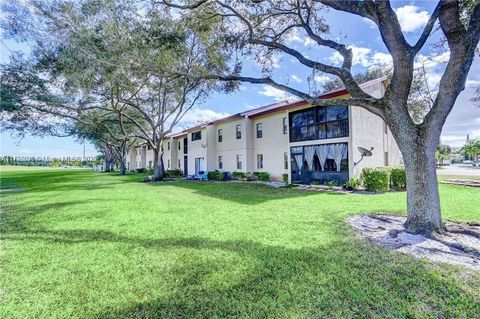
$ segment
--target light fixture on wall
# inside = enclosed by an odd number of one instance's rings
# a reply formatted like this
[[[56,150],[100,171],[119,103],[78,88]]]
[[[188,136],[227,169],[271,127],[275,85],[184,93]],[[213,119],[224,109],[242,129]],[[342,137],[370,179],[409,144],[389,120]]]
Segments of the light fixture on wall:
[[[358,162],[354,162],[354,166],[356,166],[358,164],[362,161],[364,157],[368,157],[372,156],[372,152],[374,149],[374,147],[371,147],[370,150],[368,150],[362,147],[358,147],[358,150],[361,154],[361,158]]]

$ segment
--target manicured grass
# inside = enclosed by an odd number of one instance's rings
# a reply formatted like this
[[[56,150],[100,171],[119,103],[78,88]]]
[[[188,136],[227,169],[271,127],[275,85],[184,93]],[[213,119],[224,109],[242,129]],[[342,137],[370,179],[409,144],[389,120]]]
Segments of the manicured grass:
[[[2,236],[0,288],[0,318],[218,318],[231,317],[254,318],[476,318],[480,313],[480,274],[456,266],[428,263],[360,241],[345,223],[346,216],[366,212],[382,212],[401,213],[405,211],[405,193],[392,193],[377,195],[345,195],[304,191],[296,189],[275,189],[256,184],[224,183],[171,182],[151,184],[141,183],[138,175],[118,176],[81,170],[24,170],[10,171],[3,169],[1,177],[1,196],[2,210],[0,228]],[[440,185],[444,218],[462,221],[480,221],[480,190],[468,187]]]
[[[442,180],[453,179],[457,179],[474,180],[480,180],[480,175],[443,175],[439,174],[438,176],[438,180],[440,181]]]

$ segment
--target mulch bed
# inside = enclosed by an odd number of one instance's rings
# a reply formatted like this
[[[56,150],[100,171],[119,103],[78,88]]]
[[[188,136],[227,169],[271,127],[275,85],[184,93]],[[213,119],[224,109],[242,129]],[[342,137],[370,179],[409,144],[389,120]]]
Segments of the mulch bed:
[[[463,223],[445,222],[446,232],[442,234],[435,234],[429,237],[409,233],[405,231],[404,225],[406,217],[400,216],[371,214],[369,215],[357,215],[349,218],[348,221],[354,230],[363,238],[385,247],[388,249],[412,255],[417,258],[425,258],[433,261],[446,263],[463,266],[476,271],[480,271],[480,223]]]

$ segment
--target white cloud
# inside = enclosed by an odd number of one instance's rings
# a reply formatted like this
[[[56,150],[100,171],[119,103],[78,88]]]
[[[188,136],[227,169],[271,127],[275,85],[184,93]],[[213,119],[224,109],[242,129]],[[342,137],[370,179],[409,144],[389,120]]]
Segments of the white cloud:
[[[331,80],[329,76],[323,75],[316,75],[314,78],[315,81],[321,84],[325,84],[327,82]]]
[[[480,138],[480,108],[476,107],[470,99],[473,95],[475,91],[473,87],[467,87],[458,97],[456,102],[449,116],[448,117],[442,130],[441,141],[450,145],[457,147],[462,146],[465,142],[467,134],[469,135],[471,139],[475,139]]]
[[[467,79],[466,84],[467,87],[472,87],[477,88],[475,87],[480,86],[480,80],[473,80]]]
[[[227,113],[217,112],[213,110],[209,109],[205,109],[195,108],[186,113],[182,119],[179,124],[180,129],[196,125],[200,123],[203,123],[214,120],[229,116],[231,114]]]
[[[414,65],[415,68],[419,68],[423,65],[428,69],[432,69],[437,67],[439,66],[443,66],[448,62],[450,57],[450,51],[446,51],[440,54],[433,53],[432,55],[428,56],[420,54],[417,58]]]
[[[378,52],[374,52],[369,48],[359,47],[352,45],[348,47],[352,50],[352,65],[360,65],[364,67],[369,67],[375,65],[387,65],[392,64],[392,58],[389,53]],[[343,63],[343,57],[339,52],[334,52],[329,58],[332,63],[336,65]]]
[[[405,6],[395,9],[396,14],[403,32],[412,32],[426,25],[428,21],[429,17],[429,13],[426,11],[420,11],[419,7],[411,5],[405,5]]]
[[[301,83],[303,82],[302,79],[301,79],[296,75],[291,75],[292,80],[296,82],[297,83]]]
[[[280,64],[280,57],[276,55],[271,55],[267,56],[263,55],[261,56],[256,57],[256,58],[259,63],[266,66],[269,66],[275,69],[279,69],[281,67]]]
[[[368,24],[369,27],[373,29],[374,28],[376,28],[376,26],[375,22],[374,22],[371,20],[367,18],[362,18],[363,21]]]
[[[245,103],[245,107],[247,110],[251,110],[259,107],[262,105],[254,104]]]
[[[292,96],[287,93],[287,92],[280,90],[268,85],[263,85],[262,90],[258,91],[259,94],[272,98],[277,101],[291,100]]]
[[[379,52],[375,52],[372,58],[372,64],[379,65],[388,65],[393,64],[392,56],[390,54],[386,53]]]
[[[300,43],[304,43],[304,39],[301,38],[299,34],[298,30],[295,29],[286,36],[286,41],[289,43],[296,42]]]
[[[310,46],[314,46],[312,45],[316,44],[316,41],[313,40],[309,37],[307,37],[304,41],[304,46],[308,47]]]

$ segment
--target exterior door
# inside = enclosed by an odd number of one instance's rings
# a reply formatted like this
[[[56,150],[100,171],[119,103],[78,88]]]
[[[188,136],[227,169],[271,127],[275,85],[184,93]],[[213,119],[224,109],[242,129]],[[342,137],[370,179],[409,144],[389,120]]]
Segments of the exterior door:
[[[186,154],[184,157],[184,175],[187,176],[188,174],[188,157]]]
[[[195,175],[198,175],[198,172],[203,171],[204,171],[203,166],[204,159],[203,157],[201,158],[195,158]]]

